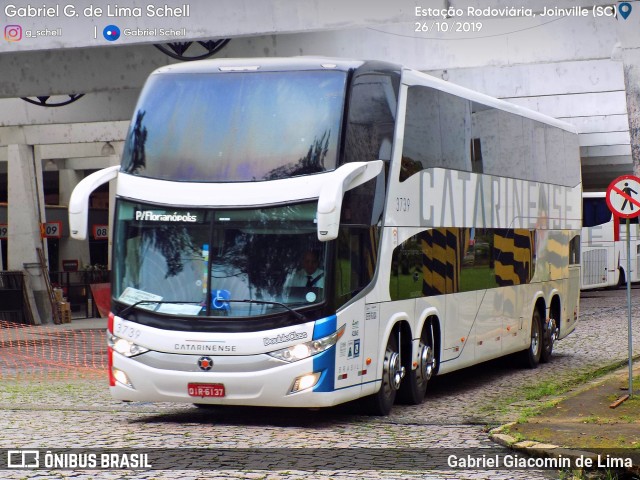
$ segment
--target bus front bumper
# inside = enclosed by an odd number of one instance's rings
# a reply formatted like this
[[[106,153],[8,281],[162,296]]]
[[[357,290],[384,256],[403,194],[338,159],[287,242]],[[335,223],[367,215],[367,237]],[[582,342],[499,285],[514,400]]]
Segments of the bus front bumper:
[[[142,360],[144,355],[129,358],[114,352],[112,356],[111,368],[112,374],[110,390],[114,399],[128,401],[196,403],[201,404],[259,406],[300,407],[328,407],[357,398],[361,390],[360,385],[337,391],[327,391],[326,384],[333,384],[333,379],[327,377],[335,375],[332,369],[319,369],[313,357],[291,363],[283,362],[269,368],[251,371],[247,366],[256,361],[256,357],[262,357],[262,365],[266,360],[266,355],[246,357],[235,357],[235,361],[246,366],[239,371],[216,371],[216,365],[223,357],[206,357],[214,363],[210,371],[184,371],[147,365]],[[224,396],[219,397],[207,396],[197,396],[189,393],[189,384],[202,386],[215,385],[224,387]],[[315,386],[293,392],[296,380],[311,374],[318,374]],[[192,355],[179,355],[183,363],[187,358],[195,365],[200,357]],[[320,356],[331,352],[323,352]]]

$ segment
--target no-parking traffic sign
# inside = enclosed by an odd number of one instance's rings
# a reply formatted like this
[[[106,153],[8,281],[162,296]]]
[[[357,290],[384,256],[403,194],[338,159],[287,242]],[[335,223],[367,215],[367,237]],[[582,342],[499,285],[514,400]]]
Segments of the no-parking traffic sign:
[[[606,201],[609,208],[616,216],[623,218],[632,218],[640,215],[640,178],[632,175],[624,175],[615,179],[608,187],[606,193]]]

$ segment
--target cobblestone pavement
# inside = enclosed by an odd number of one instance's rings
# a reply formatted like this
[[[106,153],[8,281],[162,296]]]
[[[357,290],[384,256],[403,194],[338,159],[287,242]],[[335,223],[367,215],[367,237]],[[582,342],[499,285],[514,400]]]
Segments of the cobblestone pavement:
[[[162,403],[119,403],[110,398],[105,379],[90,378],[50,382],[5,379],[0,386],[0,448],[123,448],[128,449],[167,448],[167,456],[179,455],[178,448],[306,448],[351,449],[356,456],[360,448],[386,459],[400,458],[404,449],[463,449],[500,448],[487,439],[487,427],[514,419],[525,402],[521,393],[523,387],[550,379],[567,380],[581,373],[627,358],[627,310],[624,290],[584,292],[581,303],[581,319],[575,333],[556,344],[554,359],[534,370],[517,369],[509,359],[492,362],[437,378],[430,384],[427,401],[419,406],[396,405],[390,417],[374,418],[359,415],[353,405],[318,411],[254,408],[222,408],[200,409],[193,406]],[[355,460],[355,470],[331,469],[332,458],[326,458],[326,469],[312,472],[263,468],[209,471],[199,470],[88,471],[72,470],[2,471],[0,477],[8,479],[95,479],[183,479],[248,478],[252,479],[395,478],[545,479],[559,477],[559,472],[539,470],[468,470],[368,469],[367,460]],[[633,313],[635,352],[640,351],[640,312],[635,306]],[[513,403],[505,408],[492,408],[506,398],[513,399]],[[632,300],[640,295],[639,288],[632,291]],[[345,450],[327,450],[334,453]]]

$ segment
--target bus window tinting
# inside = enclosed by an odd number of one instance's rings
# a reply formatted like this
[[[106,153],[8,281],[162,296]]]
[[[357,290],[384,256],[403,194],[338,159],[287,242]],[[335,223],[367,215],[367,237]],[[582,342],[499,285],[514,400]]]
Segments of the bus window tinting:
[[[406,110],[404,138],[400,176],[400,182],[427,168],[445,168],[573,187],[580,183],[580,169],[567,169],[567,155],[574,155],[577,150],[577,139],[575,134],[528,118],[422,86],[408,87]],[[533,168],[533,165],[543,165],[547,168]]]
[[[338,238],[336,242],[335,283],[335,306],[338,308],[355,296],[370,283],[373,278],[376,266],[380,231],[379,227],[341,226]]]
[[[393,253],[390,283],[390,295],[392,300],[396,300],[477,290],[506,286],[528,284],[534,276],[535,252],[535,236],[533,230],[519,229],[433,228],[422,232],[409,238],[395,249]]]
[[[396,75],[374,71],[361,72],[357,71],[351,84],[345,140],[344,162],[380,160],[390,161],[395,124],[395,120],[397,105],[397,84],[399,80]]]
[[[612,213],[607,205],[604,197],[598,198],[583,198],[583,227],[592,227],[608,223],[612,217]]]
[[[408,92],[404,142],[403,147],[400,180],[403,181],[423,169],[437,167],[471,171],[471,158],[469,148],[471,140],[470,107],[470,101],[426,87],[409,87]]]
[[[327,244],[318,242],[315,223],[316,203],[307,203],[257,209],[226,209],[222,210],[184,209],[166,209],[119,199],[116,209],[116,241],[114,253],[114,280],[112,294],[114,300],[130,305],[139,300],[146,300],[177,303],[150,303],[141,307],[155,312],[197,316],[249,317],[283,312],[287,309],[277,303],[295,307],[324,302],[325,279],[310,288],[295,282],[306,254],[312,251],[322,272],[326,271]],[[226,303],[224,299],[245,300],[258,300],[266,303]]]
[[[346,84],[346,71],[295,71],[290,72],[250,72],[188,75],[177,74],[152,77],[142,94],[134,115],[123,154],[122,171],[151,178],[179,181],[210,182],[261,181],[335,170],[337,158]]]

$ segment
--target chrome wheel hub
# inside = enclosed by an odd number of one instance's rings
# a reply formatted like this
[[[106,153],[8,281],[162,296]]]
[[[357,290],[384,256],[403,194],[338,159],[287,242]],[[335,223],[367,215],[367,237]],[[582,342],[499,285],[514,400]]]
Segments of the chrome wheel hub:
[[[404,375],[404,369],[400,363],[400,358],[397,352],[388,352],[388,357],[386,368],[386,373],[388,385],[394,390],[399,390],[401,382]]]
[[[557,339],[559,334],[559,330],[557,326],[556,322],[554,318],[549,318],[548,324],[547,325],[547,329],[549,333],[549,342],[552,346]]]
[[[428,345],[421,343],[419,370],[424,381],[428,381],[431,377],[433,373],[435,365],[435,359],[433,349]]]
[[[531,344],[531,352],[536,355],[539,349],[539,345],[540,341],[539,334],[538,330],[535,330],[532,335]]]

